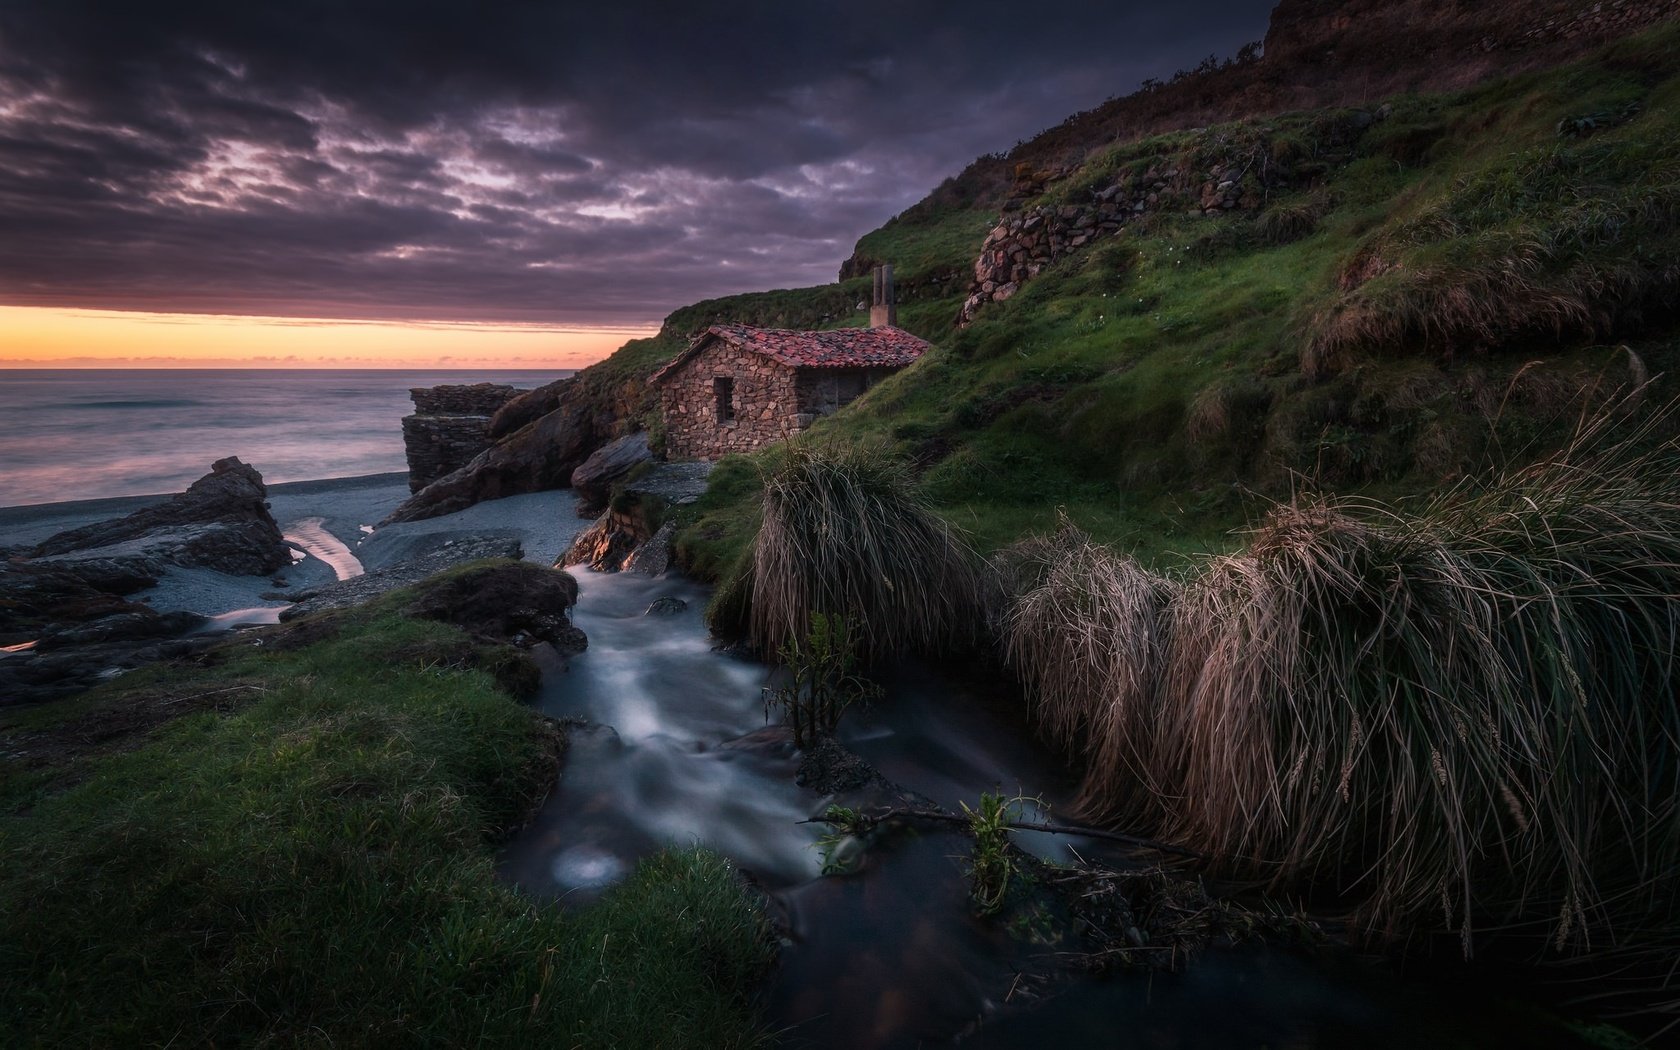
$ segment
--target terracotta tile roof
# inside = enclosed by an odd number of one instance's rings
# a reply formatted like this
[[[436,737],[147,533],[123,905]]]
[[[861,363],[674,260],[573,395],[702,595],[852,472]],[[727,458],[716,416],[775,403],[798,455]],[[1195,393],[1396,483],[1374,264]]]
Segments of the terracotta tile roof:
[[[655,384],[677,370],[715,338],[795,368],[905,367],[918,359],[931,346],[927,342],[897,327],[853,328],[822,331],[803,331],[757,328],[741,325],[714,325],[650,378]]]

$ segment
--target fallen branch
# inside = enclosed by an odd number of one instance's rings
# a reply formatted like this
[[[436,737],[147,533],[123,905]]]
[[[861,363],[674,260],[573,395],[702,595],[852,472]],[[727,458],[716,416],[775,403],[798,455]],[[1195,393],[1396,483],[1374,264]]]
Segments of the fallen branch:
[[[1138,836],[1078,826],[1022,821],[1011,821],[1002,825],[1010,829],[1053,834],[1077,836],[1123,843],[1164,853],[1201,859],[1207,858],[1204,853]],[[933,810],[910,808],[888,808],[864,814],[856,822],[825,816],[812,818],[799,823],[822,823],[831,825],[860,824],[871,826],[890,820],[898,820],[967,825],[970,818]]]

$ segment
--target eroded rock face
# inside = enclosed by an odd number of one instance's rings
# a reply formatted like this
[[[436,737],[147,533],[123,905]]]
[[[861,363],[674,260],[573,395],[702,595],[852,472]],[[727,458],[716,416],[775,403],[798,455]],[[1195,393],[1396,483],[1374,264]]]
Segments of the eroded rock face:
[[[233,456],[214,462],[210,473],[192,484],[185,493],[122,518],[73,529],[48,538],[30,553],[35,560],[96,561],[124,567],[130,574],[143,575],[161,565],[205,568],[233,575],[268,575],[291,564],[290,551],[266,504],[266,488],[258,471]]]
[[[592,406],[579,400],[576,404],[564,398],[557,408],[483,452],[464,467],[433,482],[396,509],[384,524],[421,520],[461,510],[486,500],[567,487],[573,472],[590,456],[605,433]],[[561,394],[569,397],[574,387],[562,386]]]
[[[607,511],[592,525],[579,534],[557,562],[556,567],[582,564],[601,572],[616,572],[622,570],[639,545],[649,538],[636,519],[630,516]]]
[[[567,377],[520,394],[505,403],[493,413],[489,426],[489,435],[492,440],[498,440],[520,430],[560,407],[564,396],[574,396],[576,391],[573,377]]]
[[[625,571],[644,576],[655,577],[662,575],[669,569],[673,559],[672,544],[676,529],[676,521],[667,521],[661,525],[651,538],[639,544],[624,563]]]
[[[470,385],[450,385],[410,389],[417,411],[402,420],[402,425],[411,492],[418,492],[434,481],[464,466],[491,445],[491,418],[521,392],[511,386],[481,383]]]
[[[653,458],[646,432],[639,432],[615,440],[598,449],[573,471],[569,482],[578,496],[577,514],[581,517],[596,517],[605,510],[613,484],[625,478],[634,468]]]

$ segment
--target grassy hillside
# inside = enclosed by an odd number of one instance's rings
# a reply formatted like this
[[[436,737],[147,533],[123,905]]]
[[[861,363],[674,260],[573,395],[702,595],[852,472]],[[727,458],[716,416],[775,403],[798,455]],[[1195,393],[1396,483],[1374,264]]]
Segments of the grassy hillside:
[[[1152,213],[1057,260],[1006,302],[987,304],[969,328],[952,329],[967,281],[933,281],[955,269],[968,274],[992,218],[965,205],[917,209],[863,239],[859,255],[898,261],[913,292],[903,323],[937,344],[928,357],[813,429],[812,438],[879,442],[915,464],[924,491],[987,549],[1053,526],[1058,506],[1097,539],[1159,555],[1221,546],[1269,500],[1306,486],[1394,498],[1529,458],[1555,446],[1613,390],[1673,371],[1680,241],[1680,27],[1672,25],[1614,44],[1572,66],[1500,80],[1457,95],[1398,97],[1340,153],[1315,152],[1314,129],[1349,119],[1346,111],[1300,114],[1160,136],[1107,148],[1015,210],[1082,200],[1117,175],[1149,165],[1193,164],[1213,145],[1250,149],[1299,171],[1286,188],[1267,187],[1261,205],[1220,215]],[[725,460],[682,537],[681,550],[701,575],[722,574],[752,531],[758,487],[752,464]],[[705,303],[687,310],[752,322],[772,303],[789,322],[840,323],[850,284]]]

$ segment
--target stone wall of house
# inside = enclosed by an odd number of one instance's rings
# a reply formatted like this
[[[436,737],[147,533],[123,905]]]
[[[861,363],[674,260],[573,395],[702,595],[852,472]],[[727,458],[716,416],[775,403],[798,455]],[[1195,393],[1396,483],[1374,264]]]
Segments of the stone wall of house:
[[[511,386],[482,383],[471,385],[451,385],[410,389],[417,412],[401,420],[412,492],[417,492],[432,482],[462,467],[490,446],[490,421],[495,412],[522,392]]]
[[[796,414],[797,398],[795,371],[758,354],[742,351],[721,340],[716,340],[665,380],[660,387],[666,455],[672,459],[715,459],[727,453],[746,452],[783,439],[810,423],[810,417]],[[733,380],[734,420],[719,422],[713,381],[721,377]]]
[[[797,371],[795,380],[798,412],[805,425],[818,417],[830,414],[854,400],[895,370],[886,368],[855,368],[851,369],[802,369]]]
[[[1275,163],[1271,137],[1263,132],[1237,137],[1226,131],[1204,131],[1143,164],[1128,164],[1090,185],[1060,192],[1056,203],[1014,202],[984,241],[958,322],[965,327],[986,303],[1007,300],[1051,263],[1100,239],[1112,236],[1151,212],[1179,212],[1213,217],[1262,209],[1272,192],[1308,186],[1352,156],[1350,148],[1366,129],[1387,115],[1386,108],[1375,111],[1350,110],[1316,128],[1313,154],[1292,164]]]

